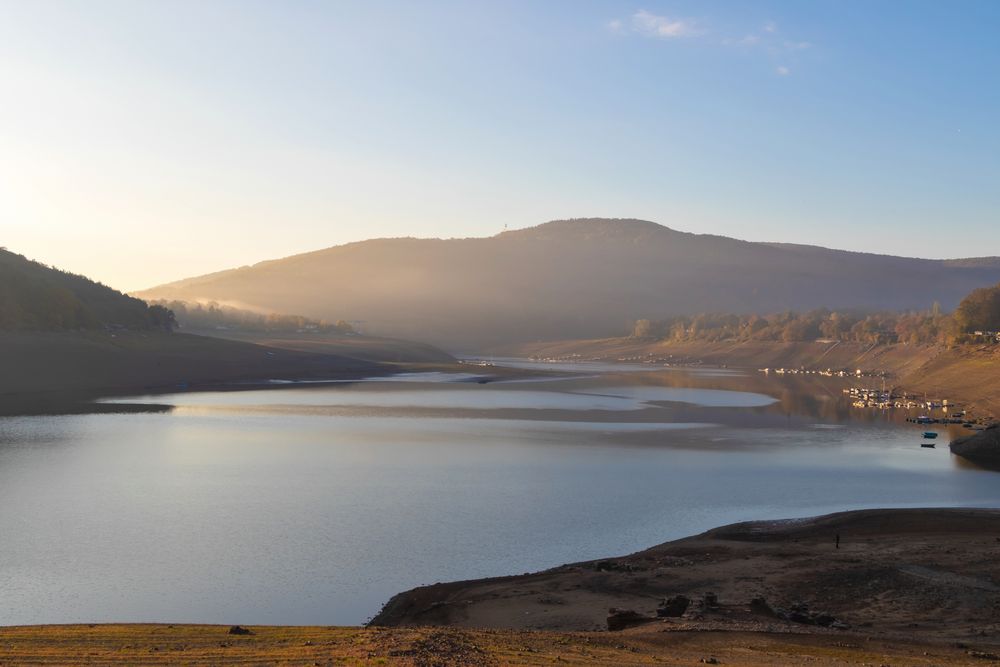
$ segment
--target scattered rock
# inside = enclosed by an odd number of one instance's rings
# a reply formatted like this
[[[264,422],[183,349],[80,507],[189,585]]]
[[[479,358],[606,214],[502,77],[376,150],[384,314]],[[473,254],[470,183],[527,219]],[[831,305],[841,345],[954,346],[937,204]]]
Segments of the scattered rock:
[[[607,626],[609,631],[617,631],[651,622],[655,620],[655,618],[643,615],[633,610],[626,610],[615,608],[610,608],[607,620]]]
[[[228,634],[233,635],[250,635],[255,634],[250,630],[238,625],[234,625],[228,630]]]
[[[694,565],[693,561],[687,558],[672,556],[665,556],[658,561],[658,564],[665,567],[685,567]],[[997,541],[1000,541],[999,537]]]
[[[717,594],[713,592],[709,592],[704,594],[703,602],[705,607],[710,609],[715,608],[719,606]]]
[[[405,657],[411,660],[412,664],[430,667],[444,666],[481,667],[487,665],[495,665],[496,661],[481,647],[476,644],[464,633],[458,631],[441,629],[435,631],[426,637],[415,641],[407,648],[395,649],[389,652],[389,657]],[[532,652],[535,650],[527,647],[525,649]]]
[[[815,624],[815,620],[807,612],[803,612],[798,610],[793,609],[784,613],[783,618],[791,622],[802,624],[811,625]]]
[[[662,601],[658,607],[657,612],[657,617],[680,617],[686,612],[691,603],[690,599],[683,595],[676,595]]]
[[[594,568],[598,571],[630,572],[634,570],[634,567],[628,564],[617,562],[619,561],[607,560],[602,560],[595,563]]]
[[[777,618],[778,614],[775,610],[767,601],[763,596],[753,598],[750,602],[750,611],[753,613],[767,616]]]
[[[548,595],[544,595],[538,598],[537,599],[537,603],[545,605],[562,605],[566,604],[566,600],[562,598],[556,596]]]
[[[785,620],[795,623],[806,625],[813,625],[814,623],[812,618],[807,615],[797,612],[792,611],[785,616]]]
[[[968,653],[969,656],[974,658],[988,660],[996,660],[1000,659],[1000,655],[993,653],[974,650],[969,650]]]
[[[798,602],[791,605],[789,609],[776,608],[774,612],[778,618],[791,622],[806,625],[813,625],[843,630],[850,629],[849,625],[841,621],[829,613],[823,612],[811,612],[806,604],[801,602]],[[754,603],[758,598],[751,602],[751,609],[753,609]]]
[[[830,627],[833,623],[837,622],[837,619],[831,615],[826,613],[819,613],[813,617],[815,624],[822,627]]]

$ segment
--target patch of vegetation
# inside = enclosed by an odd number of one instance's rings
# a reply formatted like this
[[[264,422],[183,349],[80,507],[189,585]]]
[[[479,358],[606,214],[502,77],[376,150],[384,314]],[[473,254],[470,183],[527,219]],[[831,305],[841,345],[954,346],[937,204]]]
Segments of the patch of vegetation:
[[[995,286],[977,289],[973,291],[961,301],[953,316],[956,328],[960,333],[975,335],[975,332],[1000,332],[1000,283]]]
[[[192,303],[176,300],[170,301],[162,300],[152,302],[157,306],[167,309],[174,313],[180,327],[186,329],[216,329],[237,331],[282,333],[295,332],[309,332],[350,334],[356,332],[351,324],[344,320],[333,323],[322,320],[315,320],[303,316],[272,313],[265,314],[215,303]]]
[[[738,340],[779,341],[792,342],[822,339],[871,344],[891,344],[895,343],[926,344],[1000,343],[1000,284],[993,287],[976,289],[963,299],[954,313],[944,314],[937,303],[927,311],[895,312],[891,311],[873,312],[819,309],[803,313],[791,311],[775,314],[701,314],[693,316],[679,316],[659,320],[641,319],[634,322],[631,333],[633,338],[667,340],[678,342]]]

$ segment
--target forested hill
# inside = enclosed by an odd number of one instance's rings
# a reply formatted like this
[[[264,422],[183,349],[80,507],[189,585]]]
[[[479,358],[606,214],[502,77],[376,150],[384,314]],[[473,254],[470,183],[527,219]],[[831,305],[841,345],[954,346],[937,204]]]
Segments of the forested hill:
[[[724,237],[686,233],[641,220],[578,219],[552,222],[487,238],[451,239],[380,239],[354,243],[164,285],[138,294],[144,298],[227,303],[259,311],[294,312],[315,319],[333,320],[349,313],[367,333],[422,340],[460,350],[510,342],[620,336],[638,318],[688,316],[706,312],[767,313],[812,309],[924,310],[937,301],[946,313],[973,289],[1000,282],[1000,260],[991,257],[962,260],[926,260],[789,245],[747,242]]]
[[[165,308],[148,306],[144,301],[126,295],[84,277],[55,269],[0,248],[0,330],[43,331],[94,329],[105,327],[121,327],[131,329],[169,328],[173,317]]]

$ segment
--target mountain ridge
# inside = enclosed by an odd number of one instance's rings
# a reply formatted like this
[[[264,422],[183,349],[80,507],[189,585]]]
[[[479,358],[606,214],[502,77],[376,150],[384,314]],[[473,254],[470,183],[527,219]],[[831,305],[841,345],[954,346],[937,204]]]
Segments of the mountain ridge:
[[[649,221],[633,219],[582,218],[552,221],[487,237],[445,239],[385,238],[350,243],[178,281],[138,292],[143,297],[244,303],[265,310],[300,312],[315,319],[349,311],[373,333],[419,339],[456,348],[510,342],[622,334],[632,319],[704,312],[766,312],[823,307],[909,310],[929,307],[935,300],[950,309],[971,289],[1000,282],[1000,258],[925,259],[828,249],[816,246],[745,241],[722,236],[684,232]]]

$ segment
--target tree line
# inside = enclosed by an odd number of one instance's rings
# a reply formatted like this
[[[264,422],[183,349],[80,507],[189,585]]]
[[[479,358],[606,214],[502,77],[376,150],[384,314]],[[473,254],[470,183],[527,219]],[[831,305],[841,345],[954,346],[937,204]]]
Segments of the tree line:
[[[87,330],[103,328],[116,328],[144,330],[172,328],[173,319],[168,310],[129,296],[82,276],[61,271],[0,248],[0,331],[38,331]]]
[[[670,317],[658,320],[641,319],[633,322],[631,336],[636,338],[681,341],[759,340],[764,341],[812,341],[820,339],[873,344],[941,344],[952,345],[977,342],[998,342],[997,333],[1000,329],[1000,284],[994,286],[975,290],[965,297],[953,313],[943,313],[938,303],[924,311],[891,311],[869,312],[854,310],[815,309],[807,312],[787,311],[775,314],[706,314]]]
[[[353,326],[343,319],[335,323],[307,318],[303,316],[272,313],[266,314],[224,305],[214,302],[206,303],[160,300],[152,303],[173,313],[179,326],[184,329],[225,329],[239,331],[262,332],[292,332],[307,331],[346,334],[355,333]]]

